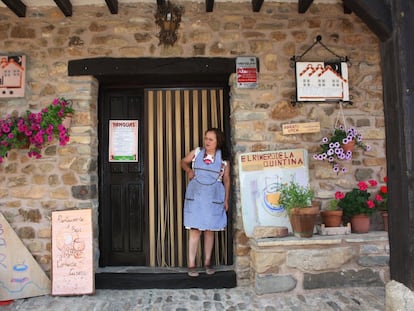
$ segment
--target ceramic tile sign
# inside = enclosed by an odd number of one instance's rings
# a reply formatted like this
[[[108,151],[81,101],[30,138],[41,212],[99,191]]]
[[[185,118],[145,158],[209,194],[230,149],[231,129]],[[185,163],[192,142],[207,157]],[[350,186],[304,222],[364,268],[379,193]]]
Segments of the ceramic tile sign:
[[[52,295],[70,295],[93,294],[95,290],[94,285],[93,254],[92,212],[92,209],[82,209],[78,210],[74,210],[58,211],[52,212]]]
[[[282,150],[248,153],[240,154],[238,161],[239,167],[240,188],[243,224],[246,235],[252,237],[255,226],[276,226],[287,227],[290,233],[292,231],[289,219],[285,208],[279,204],[280,193],[278,191],[281,183],[287,182],[293,179],[299,184],[307,187],[309,183],[308,154],[306,149],[290,149],[288,150]]]
[[[349,92],[348,69],[346,62],[296,62],[296,75],[297,97],[297,101],[349,101]]]
[[[0,55],[0,98],[10,98],[25,97],[25,83],[26,75],[25,77],[26,67],[26,56],[22,55],[18,55],[10,56]]]
[[[19,299],[50,294],[51,288],[51,284],[50,280],[29,251],[25,246],[3,215],[0,212],[0,301]]]

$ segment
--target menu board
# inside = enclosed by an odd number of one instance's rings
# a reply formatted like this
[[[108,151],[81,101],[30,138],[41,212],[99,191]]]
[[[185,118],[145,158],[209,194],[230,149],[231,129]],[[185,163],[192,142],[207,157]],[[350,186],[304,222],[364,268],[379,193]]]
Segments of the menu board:
[[[0,212],[0,301],[18,299],[50,294],[51,287],[50,280],[20,239],[2,214]]]
[[[92,213],[92,209],[83,209],[81,210],[76,210],[58,211],[52,212],[52,295],[71,295],[90,294],[94,293],[93,249]]]

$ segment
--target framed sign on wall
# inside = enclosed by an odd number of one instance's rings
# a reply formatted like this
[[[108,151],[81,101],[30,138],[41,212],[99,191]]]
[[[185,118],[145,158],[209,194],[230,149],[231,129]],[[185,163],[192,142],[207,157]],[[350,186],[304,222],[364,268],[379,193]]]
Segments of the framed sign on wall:
[[[322,38],[319,34],[313,44],[300,55],[291,57],[291,65],[295,70],[296,92],[296,97],[293,103],[300,102],[346,102],[352,104],[350,101],[348,73],[348,57],[338,55],[321,42]],[[318,61],[312,60],[304,62],[303,58],[309,51],[313,49],[316,45],[320,45],[328,52],[333,55],[336,59]]]
[[[12,98],[23,97],[25,96],[26,64],[26,56],[22,55],[16,55],[12,56],[0,55],[0,98]]]

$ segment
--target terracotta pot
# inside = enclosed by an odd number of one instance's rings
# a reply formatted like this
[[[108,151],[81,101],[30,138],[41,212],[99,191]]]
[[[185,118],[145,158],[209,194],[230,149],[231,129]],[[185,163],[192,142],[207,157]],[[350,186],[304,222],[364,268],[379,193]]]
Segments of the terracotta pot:
[[[27,136],[23,134],[18,134],[18,138],[21,143],[19,147],[17,148],[20,149],[29,149],[30,145],[30,144],[29,140]]]
[[[370,217],[364,214],[359,214],[351,217],[351,231],[354,233],[367,233],[369,232],[370,224]]]
[[[296,208],[291,211],[289,217],[294,235],[298,237],[307,238],[312,237],[317,216],[319,213],[319,207],[310,207],[308,208]]]
[[[322,222],[325,226],[326,227],[339,227],[341,224],[343,212],[342,210],[326,210],[320,212],[322,220]]]
[[[62,125],[67,129],[71,128],[70,127],[73,115],[70,113],[65,116],[65,117],[62,121]]]
[[[388,212],[384,212],[380,213],[382,214],[384,229],[386,231],[388,231]]]
[[[355,141],[353,140],[351,141],[346,144],[342,145],[342,147],[345,153],[349,151],[351,151],[351,153],[354,149],[355,145]]]

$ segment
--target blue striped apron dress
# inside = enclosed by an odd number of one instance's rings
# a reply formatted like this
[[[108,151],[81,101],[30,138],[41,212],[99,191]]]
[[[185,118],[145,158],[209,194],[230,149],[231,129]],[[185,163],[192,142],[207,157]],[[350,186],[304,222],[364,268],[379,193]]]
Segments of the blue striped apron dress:
[[[205,150],[203,147],[197,155],[193,164],[194,178],[189,183],[186,190],[184,206],[184,227],[202,230],[224,230],[227,224],[227,216],[224,208],[225,190],[220,176],[222,164],[221,151],[217,149],[215,156],[214,162],[209,164],[205,163],[203,159],[205,154]]]

